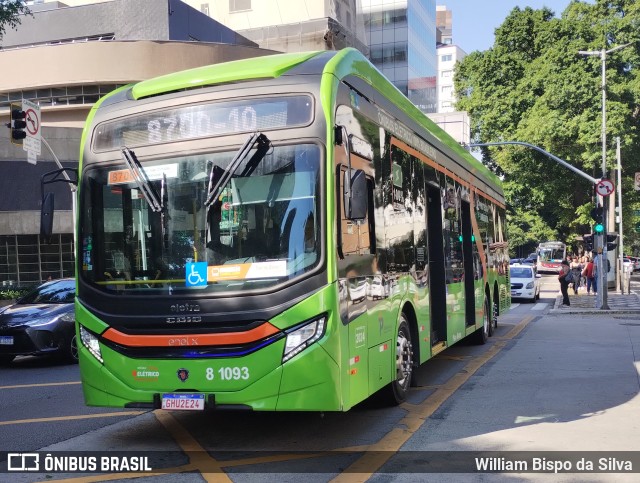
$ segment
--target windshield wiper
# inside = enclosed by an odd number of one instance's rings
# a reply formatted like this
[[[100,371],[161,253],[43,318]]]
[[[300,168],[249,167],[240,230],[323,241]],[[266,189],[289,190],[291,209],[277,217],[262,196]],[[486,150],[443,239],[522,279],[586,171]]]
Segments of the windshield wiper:
[[[162,197],[160,197],[142,167],[134,152],[127,147],[123,147],[121,154],[142,194],[153,212],[161,212],[163,209]]]
[[[259,163],[269,150],[271,144],[268,138],[263,134],[259,132],[254,132],[248,138],[238,151],[230,163],[226,170],[222,170],[219,166],[213,165],[209,177],[209,183],[207,193],[207,197],[204,204],[207,209],[215,202],[220,192],[256,144],[257,143],[256,151],[248,162],[240,176],[242,177],[250,175],[255,169]]]

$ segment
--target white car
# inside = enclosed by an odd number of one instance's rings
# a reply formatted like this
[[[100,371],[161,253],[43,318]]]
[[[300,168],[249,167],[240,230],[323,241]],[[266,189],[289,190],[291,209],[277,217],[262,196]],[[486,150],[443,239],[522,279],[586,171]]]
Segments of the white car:
[[[537,274],[533,267],[527,264],[515,264],[510,266],[511,298],[525,299],[532,302],[540,298],[541,275]]]
[[[381,276],[374,276],[369,286],[369,290],[367,295],[372,299],[381,299],[386,297],[385,291],[385,287]]]

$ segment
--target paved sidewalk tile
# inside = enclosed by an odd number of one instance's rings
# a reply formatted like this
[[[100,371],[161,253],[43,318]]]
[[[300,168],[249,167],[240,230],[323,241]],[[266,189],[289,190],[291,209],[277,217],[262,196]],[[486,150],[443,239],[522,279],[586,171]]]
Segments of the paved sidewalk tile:
[[[613,293],[609,292],[607,295],[607,304],[610,310],[604,310],[596,307],[596,302],[598,298],[596,295],[588,295],[584,293],[575,294],[571,293],[569,295],[571,305],[568,307],[562,305],[562,296],[558,294],[553,308],[550,313],[562,314],[573,313],[587,313],[591,312],[604,313],[636,313],[640,314],[640,299],[636,293],[627,294]]]

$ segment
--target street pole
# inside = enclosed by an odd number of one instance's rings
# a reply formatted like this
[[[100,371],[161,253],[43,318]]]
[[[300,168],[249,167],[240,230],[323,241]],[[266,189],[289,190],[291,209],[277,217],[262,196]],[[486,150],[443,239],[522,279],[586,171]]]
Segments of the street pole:
[[[600,303],[600,294],[602,294],[601,310],[609,310],[607,293],[608,289],[607,240],[608,226],[612,225],[613,217],[609,212],[609,205],[608,196],[602,196],[603,216],[603,235],[602,252],[597,255],[600,257],[600,273],[601,283],[598,289],[598,296],[597,303]],[[601,131],[602,145],[602,178],[607,178],[606,159],[606,55],[631,45],[633,43],[627,43],[607,50],[603,47],[600,51],[579,51],[578,54],[589,56],[600,56],[602,63],[601,71],[602,81],[602,127]]]
[[[620,137],[616,137],[617,180],[618,211],[619,220],[618,223],[618,238],[620,273],[620,292],[624,294],[624,266],[623,262],[624,258],[623,239],[623,228],[622,205],[621,175],[622,166],[621,165],[621,158]]]
[[[602,310],[608,310],[608,270],[609,266],[608,262],[607,237],[609,224],[609,196],[603,196],[603,224],[604,228],[603,233],[604,238],[603,242],[602,257],[602,277],[603,283],[601,284],[602,302]],[[602,130],[601,134],[602,140],[602,179],[607,178],[606,159],[606,57],[607,51],[603,48],[601,52],[602,66]]]

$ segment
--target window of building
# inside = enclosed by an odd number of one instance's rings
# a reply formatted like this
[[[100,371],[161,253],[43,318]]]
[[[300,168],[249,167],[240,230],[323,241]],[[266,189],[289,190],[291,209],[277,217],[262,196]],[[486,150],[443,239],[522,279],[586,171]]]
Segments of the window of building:
[[[406,43],[396,43],[394,46],[394,60],[397,62],[402,62],[407,60],[407,47],[408,47]]]
[[[441,61],[444,62],[452,61],[452,54],[441,55]]]
[[[209,4],[207,3],[203,3],[205,4],[201,4],[200,9],[201,12],[206,15],[209,16]]]
[[[441,89],[441,94],[446,95],[451,95],[452,93],[452,86],[448,85],[450,86],[442,86]]]
[[[235,12],[240,11],[251,10],[251,0],[229,0],[229,12]]]
[[[383,23],[383,16],[382,12],[373,12],[370,17],[370,24],[372,28],[378,28],[382,27]]]
[[[376,47],[371,47],[370,52],[370,58],[372,63],[377,64],[381,64],[383,61],[383,50],[382,46],[374,46]]]
[[[450,101],[443,101],[441,104],[442,108],[448,108],[452,107],[452,102]]]
[[[441,78],[448,78],[452,77],[452,70],[443,70],[445,71],[441,71]]]
[[[40,106],[52,106],[76,104],[92,104],[98,101],[100,97],[121,86],[118,84],[96,85],[88,85],[72,86],[56,88],[47,88],[35,90],[16,91],[0,94],[0,111],[4,108],[9,108],[10,102],[19,102],[25,99],[31,100]]]

